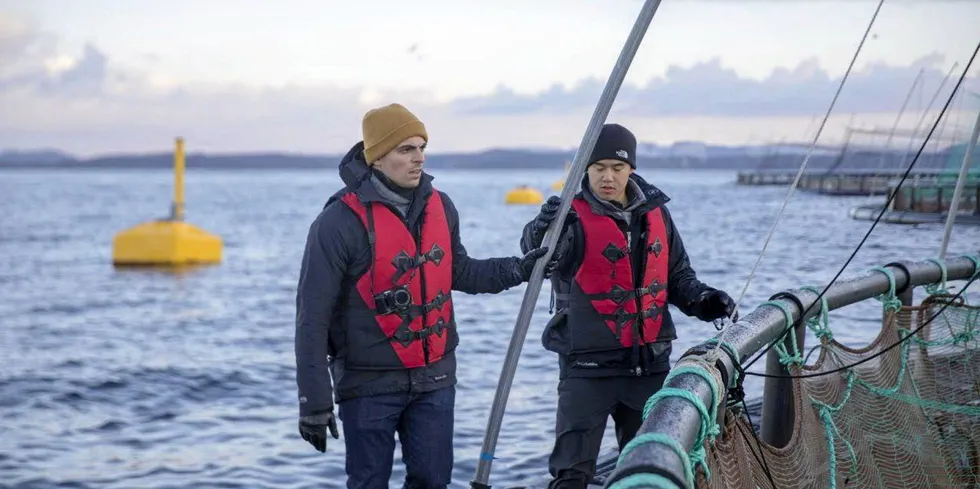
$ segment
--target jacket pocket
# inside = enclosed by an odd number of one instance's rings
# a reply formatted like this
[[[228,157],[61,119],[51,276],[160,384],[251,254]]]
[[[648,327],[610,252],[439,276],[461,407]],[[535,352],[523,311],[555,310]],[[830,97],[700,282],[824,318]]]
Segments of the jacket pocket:
[[[567,309],[563,309],[558,311],[546,325],[542,333],[542,344],[545,349],[560,354],[568,354],[570,350],[570,344],[568,338],[568,333],[567,320],[568,316]]]

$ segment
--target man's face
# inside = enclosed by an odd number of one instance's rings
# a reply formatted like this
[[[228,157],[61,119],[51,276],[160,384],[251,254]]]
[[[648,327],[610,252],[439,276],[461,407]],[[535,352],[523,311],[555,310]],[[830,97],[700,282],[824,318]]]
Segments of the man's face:
[[[587,170],[590,186],[594,194],[602,200],[625,202],[626,191],[629,177],[634,170],[628,164],[618,160],[610,159],[604,159],[589,165]]]
[[[426,140],[419,136],[413,136],[403,141],[391,151],[376,161],[373,166],[379,170],[396,185],[405,188],[414,188],[419,185],[422,173],[422,167],[425,160],[424,153],[426,146]]]

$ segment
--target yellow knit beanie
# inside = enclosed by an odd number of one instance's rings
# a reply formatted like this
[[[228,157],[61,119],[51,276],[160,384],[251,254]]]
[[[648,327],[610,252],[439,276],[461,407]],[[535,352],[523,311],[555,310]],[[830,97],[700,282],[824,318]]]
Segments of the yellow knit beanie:
[[[366,162],[370,164],[384,156],[408,137],[419,136],[428,141],[427,133],[423,124],[418,118],[402,105],[394,103],[388,105],[370,110],[365,114],[362,123],[362,129],[364,144],[364,154]]]

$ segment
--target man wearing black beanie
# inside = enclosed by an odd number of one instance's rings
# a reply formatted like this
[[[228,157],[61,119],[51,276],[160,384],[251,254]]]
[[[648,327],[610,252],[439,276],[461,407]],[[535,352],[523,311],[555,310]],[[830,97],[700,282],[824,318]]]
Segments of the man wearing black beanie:
[[[552,488],[585,488],[592,478],[608,417],[613,416],[620,451],[634,437],[642,422],[643,404],[661,388],[670,368],[671,342],[677,338],[668,303],[687,315],[707,321],[733,316],[735,303],[728,295],[699,281],[665,204],[670,200],[663,192],[636,174],[636,137],[626,128],[617,124],[604,125],[590,158],[580,193],[576,194],[553,256],[554,266],[551,276],[557,312],[545,328],[542,338],[543,347],[559,355],[560,376],[555,444],[549,462]],[[555,195],[544,204],[538,216],[525,226],[520,246],[526,251],[539,247],[544,234],[556,214],[561,200]]]

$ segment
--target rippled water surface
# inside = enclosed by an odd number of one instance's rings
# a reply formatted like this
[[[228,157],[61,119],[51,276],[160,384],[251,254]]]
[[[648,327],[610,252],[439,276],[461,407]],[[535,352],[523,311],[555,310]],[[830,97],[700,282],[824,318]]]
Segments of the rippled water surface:
[[[297,435],[293,346],[295,286],[308,225],[340,182],[332,168],[324,171],[189,171],[187,177],[188,221],[223,236],[226,256],[221,266],[175,274],[161,271],[115,271],[109,263],[114,232],[168,213],[172,175],[165,171],[0,171],[0,487],[151,488],[192,487],[261,488],[343,487],[343,440],[331,441],[326,455],[317,453]],[[674,198],[669,205],[701,279],[738,297],[787,189],[736,187],[733,172],[645,172],[646,177]],[[866,197],[832,198],[796,192],[742,303],[743,314],[783,288],[824,283],[833,276],[871,224],[847,218],[847,207],[870,200]],[[497,380],[523,294],[524,285],[494,296],[454,295],[460,331],[454,487],[466,487],[473,477]],[[539,347],[550,289],[545,283],[524,348],[498,444],[490,483],[499,488],[545,477],[552,440],[557,377],[555,356]],[[461,214],[462,239],[471,256],[484,257],[517,254],[520,230],[538,208],[504,206],[503,193],[521,183],[548,189],[558,172],[435,171],[436,185],[450,194]],[[939,225],[909,227],[880,224],[844,276],[898,259],[923,259],[936,255],[942,229]],[[877,328],[878,305],[872,302],[846,308],[833,314],[836,339],[855,345],[871,340]],[[673,356],[714,333],[713,326],[675,314],[680,337]],[[956,228],[950,253],[963,253],[980,248],[980,229]],[[397,450],[393,487],[403,477]],[[758,382],[746,384],[752,396],[760,394]],[[615,445],[609,427],[604,452]]]

